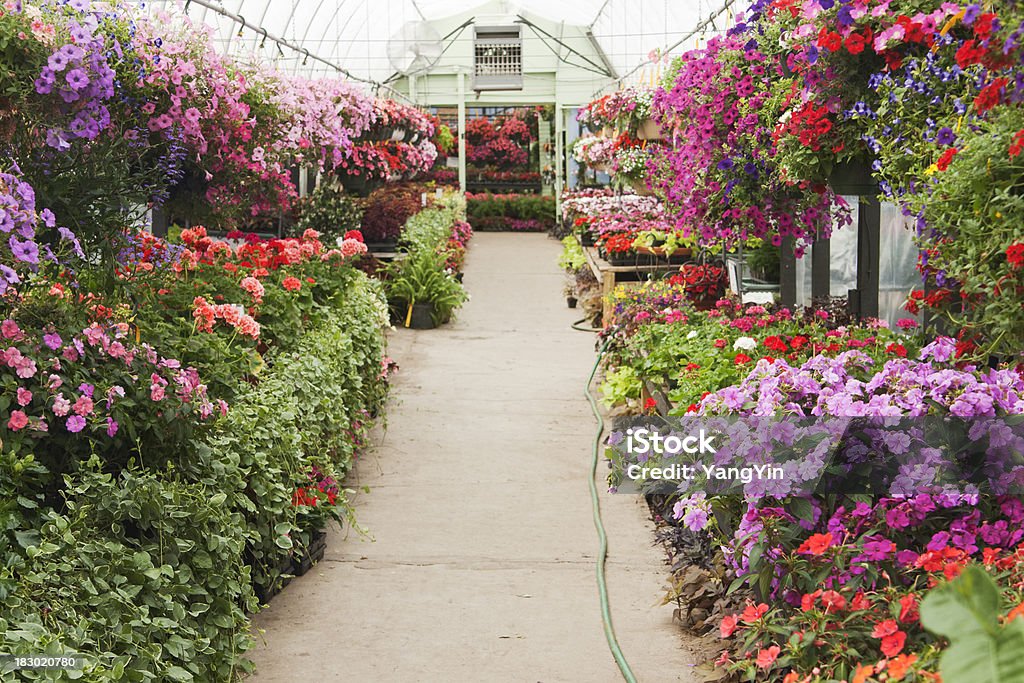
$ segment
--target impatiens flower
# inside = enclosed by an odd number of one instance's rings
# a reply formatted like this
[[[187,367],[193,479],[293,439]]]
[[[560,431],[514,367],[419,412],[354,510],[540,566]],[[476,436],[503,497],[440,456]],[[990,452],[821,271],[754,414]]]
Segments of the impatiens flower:
[[[759,650],[756,659],[756,663],[759,668],[766,669],[770,669],[778,657],[781,651],[780,647],[773,645],[771,647]]]
[[[107,427],[106,432],[108,437],[112,437],[118,432],[119,426],[117,422],[111,417],[106,417]]]
[[[739,624],[739,618],[735,615],[726,615],[722,620],[720,626],[720,637],[724,639],[732,636]]]
[[[32,400],[33,396],[31,391],[22,387],[18,387],[16,394],[17,394],[17,403],[23,407],[28,405]]]
[[[18,341],[23,339],[24,335],[15,321],[10,319],[5,319],[0,325],[0,331],[4,338]]]
[[[801,554],[809,554],[819,556],[823,554],[831,547],[833,539],[832,533],[814,534],[809,538],[798,548],[797,552]]]
[[[13,410],[7,424],[8,428],[14,431],[18,431],[24,428],[28,423],[28,417],[23,411],[17,410]]]
[[[66,420],[66,427],[70,433],[78,433],[82,431],[86,425],[86,420],[81,416],[77,415],[73,415]]]
[[[75,413],[81,416],[87,416],[92,413],[94,406],[92,399],[87,396],[81,396],[76,401],[72,408]]]
[[[61,394],[58,394],[54,399],[52,410],[55,415],[59,417],[67,416],[71,409],[71,404],[69,400]]]
[[[756,605],[751,604],[746,607],[740,616],[741,621],[747,624],[751,624],[762,618],[769,611],[769,605],[762,603],[755,606]]]
[[[60,348],[63,343],[63,341],[59,335],[55,333],[50,333],[48,334],[44,334],[43,339],[44,344],[51,350],[56,350]]]
[[[906,640],[906,633],[901,631],[896,631],[895,633],[883,637],[880,648],[883,654],[887,657],[894,657],[902,651]]]

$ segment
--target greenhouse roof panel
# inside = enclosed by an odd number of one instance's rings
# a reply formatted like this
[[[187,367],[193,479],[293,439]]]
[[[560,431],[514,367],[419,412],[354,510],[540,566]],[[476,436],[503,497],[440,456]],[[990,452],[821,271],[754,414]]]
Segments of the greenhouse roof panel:
[[[187,13],[194,20],[212,26],[219,49],[238,55],[255,53],[263,60],[273,62],[283,71],[317,75],[337,72],[331,66],[287,47],[281,48],[254,27],[262,27],[268,34],[290,42],[360,78],[382,82],[395,72],[387,53],[388,45],[408,22],[429,22],[446,38],[447,18],[459,15],[482,17],[508,16],[513,20],[520,14],[546,19],[559,26],[589,28],[618,75],[625,74],[646,61],[653,50],[670,46],[685,38],[684,47],[693,47],[698,35],[688,36],[703,20],[722,9],[724,0],[591,0],[557,1],[527,0],[468,3],[457,0],[387,0],[380,2],[350,0],[152,0],[149,7]],[[635,71],[634,79],[652,80],[659,70],[655,66]],[[464,31],[444,41],[472,41],[472,32]],[[252,27],[240,29],[237,19],[219,14],[218,9],[245,20]],[[541,40],[531,34],[526,40]],[[724,28],[724,18],[717,23]],[[718,27],[708,27],[713,34]]]

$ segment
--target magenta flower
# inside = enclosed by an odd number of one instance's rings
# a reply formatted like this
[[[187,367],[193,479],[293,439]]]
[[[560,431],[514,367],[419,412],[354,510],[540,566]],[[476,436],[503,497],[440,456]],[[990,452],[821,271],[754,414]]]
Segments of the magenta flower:
[[[73,415],[67,419],[66,426],[69,432],[78,433],[82,431],[86,425],[86,420],[82,417],[78,415]]]

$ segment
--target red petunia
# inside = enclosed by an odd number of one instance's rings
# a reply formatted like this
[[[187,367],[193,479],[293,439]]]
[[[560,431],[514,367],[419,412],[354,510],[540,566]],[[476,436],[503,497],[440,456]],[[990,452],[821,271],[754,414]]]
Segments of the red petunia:
[[[965,69],[972,65],[979,63],[984,55],[984,50],[976,46],[975,40],[967,40],[957,51],[955,57],[957,63],[961,69]]]
[[[866,47],[867,41],[861,34],[853,33],[846,38],[845,43],[846,48],[849,53],[855,55],[861,54]]]
[[[1010,158],[1014,158],[1019,155],[1024,151],[1024,130],[1020,130],[1014,135],[1009,148],[1009,154]]]
[[[1005,87],[1008,82],[1008,78],[1002,77],[996,79],[983,88],[974,101],[975,110],[979,113],[987,112],[999,104],[1001,96],[1001,90]]]
[[[811,554],[817,556],[824,554],[832,544],[833,536],[830,532],[825,534],[814,534],[809,538],[798,548],[797,552],[803,554]]]
[[[946,171],[949,167],[953,159],[958,152],[957,148],[949,148],[942,154],[936,163],[936,166],[939,171]]]
[[[820,32],[818,38],[817,43],[819,47],[829,50],[831,52],[837,52],[842,46],[842,39],[840,35],[833,31],[829,31],[823,27]]]

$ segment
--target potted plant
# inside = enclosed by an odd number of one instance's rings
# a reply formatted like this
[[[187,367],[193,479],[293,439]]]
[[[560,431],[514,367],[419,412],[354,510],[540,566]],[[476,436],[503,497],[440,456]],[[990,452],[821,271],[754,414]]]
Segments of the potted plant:
[[[453,311],[466,301],[465,291],[453,276],[445,271],[443,255],[425,251],[412,254],[408,259],[394,263],[392,277],[387,283],[389,299],[395,304],[405,326],[415,329],[431,329],[448,321]]]

